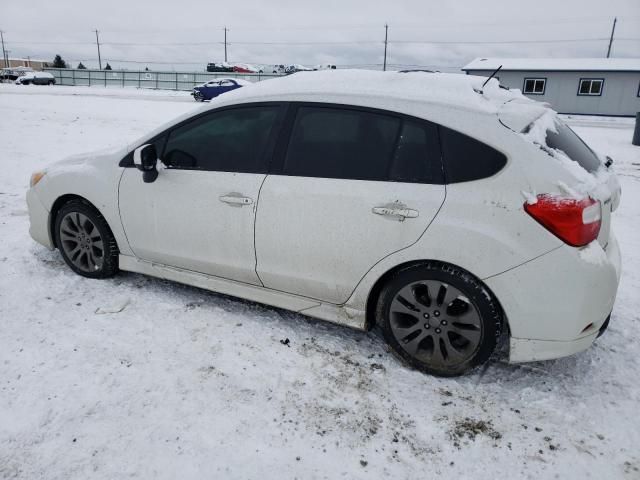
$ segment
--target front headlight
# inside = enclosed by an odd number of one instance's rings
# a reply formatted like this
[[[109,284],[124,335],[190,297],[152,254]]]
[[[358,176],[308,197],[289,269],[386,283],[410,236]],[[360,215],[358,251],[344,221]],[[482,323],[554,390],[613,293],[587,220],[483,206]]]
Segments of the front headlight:
[[[30,180],[30,187],[32,188],[45,176],[46,172],[47,171],[37,171],[32,174]]]

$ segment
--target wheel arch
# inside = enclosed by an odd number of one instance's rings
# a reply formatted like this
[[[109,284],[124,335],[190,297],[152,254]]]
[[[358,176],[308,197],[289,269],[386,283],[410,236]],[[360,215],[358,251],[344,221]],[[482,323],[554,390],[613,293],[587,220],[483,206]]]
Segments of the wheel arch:
[[[67,203],[72,200],[79,200],[85,203],[98,212],[105,219],[110,230],[112,230],[104,215],[94,204],[84,197],[76,194],[64,194],[57,198],[53,203],[50,212],[48,230],[54,248],[58,248],[56,241],[56,236],[54,231],[57,215],[60,209]]]
[[[401,263],[391,268],[382,274],[375,282],[371,288],[367,297],[365,315],[365,330],[370,330],[376,325],[375,310],[381,291],[390,278],[399,271],[409,267],[423,265],[427,263],[435,263],[454,267],[463,271],[475,278],[487,291],[500,310],[504,330],[509,331],[509,323],[504,310],[499,300],[488,285],[479,277],[466,269],[450,262],[432,259],[423,259],[421,260],[413,260]]]

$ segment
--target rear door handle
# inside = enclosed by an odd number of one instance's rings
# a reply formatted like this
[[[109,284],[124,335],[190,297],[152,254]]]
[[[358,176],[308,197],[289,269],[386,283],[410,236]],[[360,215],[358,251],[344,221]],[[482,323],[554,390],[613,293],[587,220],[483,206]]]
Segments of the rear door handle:
[[[232,193],[218,197],[220,201],[228,204],[234,206],[238,206],[249,205],[253,203],[253,201],[251,198],[242,196],[241,194]]]
[[[395,218],[402,222],[405,218],[416,218],[419,216],[419,212],[416,210],[404,207],[390,207],[385,206],[381,207],[372,207],[372,213],[379,215]]]

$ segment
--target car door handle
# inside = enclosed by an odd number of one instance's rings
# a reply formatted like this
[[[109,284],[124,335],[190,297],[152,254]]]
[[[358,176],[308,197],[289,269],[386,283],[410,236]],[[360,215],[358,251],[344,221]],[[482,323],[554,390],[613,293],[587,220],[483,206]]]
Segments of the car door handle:
[[[220,196],[219,200],[230,205],[237,206],[249,205],[253,203],[253,201],[251,198],[242,196],[243,195],[237,194],[231,193],[231,194]]]
[[[397,218],[399,221],[403,221],[406,218],[417,218],[420,213],[416,210],[404,207],[399,207],[383,206],[381,207],[372,207],[372,213],[379,215]]]

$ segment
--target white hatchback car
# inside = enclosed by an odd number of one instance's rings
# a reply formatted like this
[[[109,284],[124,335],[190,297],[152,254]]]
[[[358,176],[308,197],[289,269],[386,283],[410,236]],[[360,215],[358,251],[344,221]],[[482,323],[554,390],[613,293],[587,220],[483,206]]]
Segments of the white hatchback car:
[[[606,327],[620,278],[620,253],[609,221],[620,200],[620,188],[608,159],[604,162],[546,106],[480,77],[450,74],[371,72],[339,70],[298,74],[236,90],[120,149],[70,158],[32,176],[28,199],[32,238],[49,248],[58,248],[69,267],[85,277],[104,278],[123,270],[143,273],[279,307],[364,330],[378,324],[392,350],[413,367],[438,375],[457,375],[488,360],[502,331],[509,333],[511,362],[556,358],[585,350]]]

